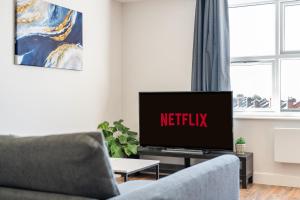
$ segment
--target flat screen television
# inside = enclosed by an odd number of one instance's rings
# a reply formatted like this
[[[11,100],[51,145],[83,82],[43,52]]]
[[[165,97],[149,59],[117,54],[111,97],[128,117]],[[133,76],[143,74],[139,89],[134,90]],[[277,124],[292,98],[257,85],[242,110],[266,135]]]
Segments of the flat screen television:
[[[232,92],[139,92],[139,126],[140,142],[141,146],[165,147],[172,148],[199,149],[206,150],[219,150],[232,151],[233,147]]]

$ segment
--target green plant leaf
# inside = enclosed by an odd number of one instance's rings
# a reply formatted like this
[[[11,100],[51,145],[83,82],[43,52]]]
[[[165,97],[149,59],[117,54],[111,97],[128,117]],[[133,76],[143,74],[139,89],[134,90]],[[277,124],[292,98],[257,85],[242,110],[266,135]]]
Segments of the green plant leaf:
[[[129,128],[128,128],[124,126],[123,126],[121,131],[123,132],[121,133],[127,134],[129,130]]]
[[[118,146],[114,140],[110,140],[106,142],[108,143],[108,150],[111,157],[114,153],[116,148],[116,146]]]
[[[240,137],[238,138],[237,138],[235,143],[238,144],[246,144],[245,138],[241,137]]]
[[[104,130],[108,130],[109,128],[109,122],[105,121],[103,122],[98,125],[98,129]]]
[[[123,128],[123,126],[119,124],[115,124],[116,131],[117,130],[122,132]]]
[[[105,139],[108,143],[109,147],[114,141],[115,143],[115,138],[112,136],[108,136],[110,137],[106,137]]]
[[[137,147],[139,143],[137,139],[137,133],[132,131],[122,123],[125,121],[121,119],[117,121],[114,121],[112,126],[109,126],[109,122],[105,121],[98,125],[98,129],[103,132],[107,145],[110,156],[115,157],[120,157],[129,156],[133,154],[137,154]],[[118,130],[121,134],[115,134]],[[116,139],[116,135],[120,135],[117,137]]]
[[[137,153],[137,147],[139,146],[136,145],[128,144],[126,148],[134,155],[138,154]]]
[[[113,134],[113,132],[105,130],[102,131],[105,138],[108,137],[112,136]]]
[[[137,139],[136,138],[136,137],[129,136],[127,139],[127,140],[129,144],[133,144],[138,145],[139,143]]]
[[[115,127],[110,127],[110,129],[112,132],[116,132],[117,130],[117,128]]]
[[[122,119],[119,120],[114,123],[118,123],[121,124],[125,121]]]
[[[123,125],[124,120],[121,119],[121,120],[113,122],[114,125],[117,129],[118,130],[122,132],[123,133],[125,133],[130,129],[128,128],[127,127]]]
[[[118,121],[114,121],[113,124],[115,126],[122,125],[122,122],[124,121],[120,120]]]
[[[119,150],[121,151],[114,152],[111,156],[111,157],[116,158],[124,158],[125,156],[121,149]]]
[[[131,136],[137,136],[137,132],[129,131],[127,131],[127,134]]]
[[[111,156],[116,158],[120,158],[124,157],[124,152],[123,154],[122,148],[115,143],[112,143],[112,145],[110,147]]]
[[[125,153],[128,157],[132,154],[129,148],[128,147],[124,147],[124,151]]]
[[[127,142],[127,137],[129,137],[125,134],[123,134],[119,136],[118,139],[121,145],[122,144],[126,144]]]

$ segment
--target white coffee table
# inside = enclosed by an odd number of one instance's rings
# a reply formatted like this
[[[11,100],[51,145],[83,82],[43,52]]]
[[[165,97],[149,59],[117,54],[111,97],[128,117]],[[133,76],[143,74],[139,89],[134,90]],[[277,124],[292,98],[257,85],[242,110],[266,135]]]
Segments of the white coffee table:
[[[156,171],[156,179],[159,179],[159,165],[160,161],[156,160],[135,159],[121,158],[110,158],[112,168],[115,174],[119,174],[123,176],[124,177],[124,181],[125,183],[128,179],[128,176],[135,173],[143,171],[143,170],[155,167]]]

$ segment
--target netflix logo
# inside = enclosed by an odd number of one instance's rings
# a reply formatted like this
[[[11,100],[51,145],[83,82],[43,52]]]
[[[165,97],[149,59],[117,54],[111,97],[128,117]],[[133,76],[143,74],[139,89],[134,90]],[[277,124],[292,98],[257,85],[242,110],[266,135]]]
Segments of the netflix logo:
[[[206,128],[208,127],[207,122],[207,113],[161,113],[160,116],[160,126],[163,127],[183,126],[197,127]]]

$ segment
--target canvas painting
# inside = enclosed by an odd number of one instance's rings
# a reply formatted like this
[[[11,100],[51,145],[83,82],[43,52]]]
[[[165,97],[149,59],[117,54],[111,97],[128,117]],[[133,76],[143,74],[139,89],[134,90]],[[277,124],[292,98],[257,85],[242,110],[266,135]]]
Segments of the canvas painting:
[[[16,0],[16,24],[15,47],[15,64],[30,66],[35,66],[49,68],[54,68],[78,70],[82,70],[83,62],[82,20],[82,13],[60,6],[41,0]]]

